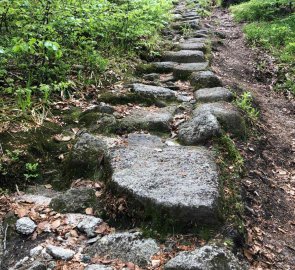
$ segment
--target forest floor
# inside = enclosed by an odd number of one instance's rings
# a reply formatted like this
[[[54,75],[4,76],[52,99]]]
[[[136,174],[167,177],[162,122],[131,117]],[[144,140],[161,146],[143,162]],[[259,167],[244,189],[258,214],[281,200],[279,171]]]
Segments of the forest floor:
[[[235,23],[227,10],[217,9],[208,20],[209,24],[213,25],[214,30],[224,34],[223,42],[215,44],[213,48],[213,57],[212,68],[223,80],[224,84],[229,86],[238,91],[243,89],[252,93],[256,104],[260,112],[260,120],[254,125],[255,133],[246,143],[239,144],[239,148],[245,160],[246,176],[242,179],[245,203],[246,203],[245,212],[246,225],[248,233],[247,240],[248,247],[244,252],[247,258],[252,261],[253,269],[295,269],[295,235],[294,231],[295,223],[294,207],[295,203],[295,121],[295,101],[291,94],[273,91],[273,83],[276,78],[276,64],[274,59],[258,48],[249,48],[242,32],[243,25]],[[264,64],[264,70],[259,69]]]

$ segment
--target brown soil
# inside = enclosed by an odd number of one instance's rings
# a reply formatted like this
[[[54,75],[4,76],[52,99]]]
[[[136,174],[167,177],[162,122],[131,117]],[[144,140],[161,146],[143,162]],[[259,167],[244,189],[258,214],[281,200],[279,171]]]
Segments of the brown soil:
[[[245,201],[245,225],[247,230],[246,245],[244,253],[251,263],[251,269],[295,269],[295,216],[294,212],[295,198],[295,103],[295,99],[287,93],[279,93],[274,91],[272,86],[276,78],[276,65],[274,59],[258,48],[254,49],[247,45],[242,30],[242,25],[234,22],[226,9],[217,9],[207,22],[213,26],[213,30],[224,34],[225,38],[213,43],[213,51],[212,68],[226,85],[237,91],[246,90],[252,92],[260,112],[260,119],[254,126],[255,134],[245,142],[240,144],[240,149],[245,159],[247,175],[242,181]],[[258,70],[262,63],[266,68]]]

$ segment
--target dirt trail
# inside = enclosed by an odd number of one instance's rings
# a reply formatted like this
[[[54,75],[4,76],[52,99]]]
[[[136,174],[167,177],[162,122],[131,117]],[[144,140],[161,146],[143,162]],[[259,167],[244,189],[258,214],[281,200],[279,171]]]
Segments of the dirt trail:
[[[248,236],[245,254],[252,262],[253,269],[295,269],[295,234],[294,230],[295,224],[294,208],[295,198],[295,158],[294,154],[295,148],[295,99],[285,93],[278,93],[272,90],[272,84],[274,80],[274,72],[276,68],[273,58],[258,49],[253,49],[247,46],[242,30],[242,25],[234,22],[228,12],[228,10],[216,10],[208,22],[213,25],[214,30],[224,34],[225,39],[214,45],[212,69],[220,76],[225,84],[237,90],[244,90],[251,91],[255,97],[255,101],[260,111],[260,119],[256,128],[259,134],[254,136],[246,143],[239,145],[246,161],[247,176],[243,180],[243,188],[246,205],[245,215],[247,226]],[[258,67],[264,64],[267,68],[268,72],[261,72]]]

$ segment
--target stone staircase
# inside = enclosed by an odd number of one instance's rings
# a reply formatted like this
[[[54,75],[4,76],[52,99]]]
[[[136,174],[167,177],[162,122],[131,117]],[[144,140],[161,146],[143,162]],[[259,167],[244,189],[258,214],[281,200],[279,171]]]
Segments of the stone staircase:
[[[245,122],[239,112],[231,103],[233,95],[210,69],[210,42],[209,29],[201,27],[198,1],[194,2],[195,7],[188,6],[185,1],[180,1],[175,7],[173,24],[165,31],[167,39],[173,40],[173,50],[164,52],[158,61],[149,63],[139,67],[141,78],[125,87],[116,89],[110,94],[101,96],[98,101],[111,103],[110,105],[103,103],[83,113],[80,117],[80,123],[87,131],[80,134],[67,162],[66,171],[74,174],[82,168],[84,173],[107,176],[105,180],[108,188],[114,195],[119,197],[123,195],[127,198],[129,206],[139,210],[139,217],[167,225],[172,231],[180,227],[183,233],[187,233],[196,226],[216,226],[221,222],[219,212],[222,186],[219,177],[219,171],[213,151],[207,147],[210,140],[226,131],[236,136],[245,136]],[[64,223],[77,229],[81,233],[85,233],[89,240],[83,240],[75,245],[84,256],[82,260],[87,270],[103,269],[107,270],[114,269],[111,265],[106,266],[100,263],[91,263],[92,256],[107,256],[111,259],[117,259],[139,265],[143,269],[164,269],[159,259],[152,259],[153,255],[161,253],[158,243],[153,239],[144,239],[140,233],[128,232],[112,233],[103,237],[94,229],[104,222],[98,218],[77,214],[66,214]],[[165,264],[165,270],[187,270],[192,269],[211,270],[232,270],[247,269],[244,265],[237,260],[229,250],[212,244],[193,251],[181,252]],[[31,249],[30,258],[10,269],[55,269],[55,260],[72,260],[78,250],[68,249],[67,240],[60,240],[60,246],[51,245],[35,247],[40,251],[35,257]],[[82,208],[89,207],[87,203],[93,201],[94,190],[82,192],[72,189],[64,194],[60,194],[51,200],[44,197],[46,204],[55,210],[62,213],[73,212],[83,204]],[[78,193],[83,195],[83,203],[74,200]],[[183,34],[183,28],[191,28],[188,36]],[[118,106],[124,106],[124,113],[118,114]],[[63,212],[59,208],[62,204],[66,207]]]

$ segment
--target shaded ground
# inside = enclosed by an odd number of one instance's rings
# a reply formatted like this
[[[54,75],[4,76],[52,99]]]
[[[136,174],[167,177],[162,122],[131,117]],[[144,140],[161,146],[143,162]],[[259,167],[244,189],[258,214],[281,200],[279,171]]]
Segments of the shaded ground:
[[[276,80],[276,65],[274,59],[259,49],[249,48],[241,31],[242,25],[234,22],[226,10],[216,10],[208,22],[213,26],[214,30],[220,32],[219,36],[224,36],[221,42],[214,42],[213,52],[212,69],[221,77],[223,82],[237,91],[246,90],[252,92],[255,98],[255,102],[260,110],[260,119],[255,128],[255,135],[239,147],[246,161],[247,174],[243,181],[243,188],[246,205],[245,213],[246,225],[248,233],[247,246],[244,253],[252,263],[252,269],[295,269],[295,217],[294,213],[295,193],[295,114],[295,101],[290,94],[273,92],[273,85]]]

